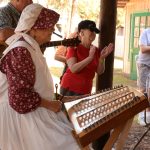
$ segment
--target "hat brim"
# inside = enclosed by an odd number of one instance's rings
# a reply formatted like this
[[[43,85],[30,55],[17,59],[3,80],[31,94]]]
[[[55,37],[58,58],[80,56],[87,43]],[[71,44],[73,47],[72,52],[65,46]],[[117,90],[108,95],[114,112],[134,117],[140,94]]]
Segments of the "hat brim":
[[[89,30],[96,33],[96,34],[100,33],[100,30],[99,29],[95,27],[96,28],[89,28]]]
[[[99,34],[97,33],[100,33],[100,30],[96,28],[95,27],[95,31],[94,29],[95,33]]]

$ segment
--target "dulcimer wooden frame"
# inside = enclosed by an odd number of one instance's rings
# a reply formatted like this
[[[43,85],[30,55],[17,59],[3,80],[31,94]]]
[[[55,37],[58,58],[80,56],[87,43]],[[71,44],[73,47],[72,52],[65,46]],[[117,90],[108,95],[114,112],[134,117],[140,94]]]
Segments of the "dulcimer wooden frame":
[[[115,133],[118,137],[120,133],[119,133],[117,128],[119,128],[119,130],[120,132],[124,130],[123,128],[129,128],[131,127],[134,116],[140,112],[148,107],[149,107],[149,103],[147,99],[142,93],[138,92],[134,89],[131,89],[132,93],[136,94],[135,95],[133,98],[133,101],[136,101],[136,103],[134,103],[132,107],[126,108],[128,109],[123,110],[123,112],[119,113],[112,118],[108,119],[106,119],[106,121],[100,125],[95,127],[95,128],[90,129],[90,132],[83,130],[83,132],[79,133],[78,134],[75,130],[71,131],[73,132],[73,135],[81,147],[82,148],[86,147],[88,145],[92,142],[94,141],[106,133],[112,130],[113,129],[117,129],[117,134]],[[73,106],[72,104],[73,102],[67,102],[66,104],[65,102],[65,106],[71,121],[72,121],[72,106]],[[115,142],[117,138],[116,137],[113,139],[111,139],[111,141]],[[106,144],[107,149],[103,148],[106,150],[107,150],[109,144]],[[69,106],[69,103],[71,104],[71,107],[67,107]],[[73,124],[75,123],[73,122],[72,122]],[[126,123],[129,122],[128,124]],[[111,136],[109,137],[111,138]],[[112,144],[114,143],[110,143]],[[125,125],[126,124],[128,125]]]

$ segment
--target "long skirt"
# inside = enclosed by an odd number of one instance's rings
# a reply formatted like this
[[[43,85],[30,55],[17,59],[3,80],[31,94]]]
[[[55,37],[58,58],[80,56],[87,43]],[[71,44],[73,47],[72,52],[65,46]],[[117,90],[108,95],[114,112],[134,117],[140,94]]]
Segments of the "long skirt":
[[[28,114],[20,114],[13,110],[8,103],[9,102],[1,102],[0,105],[0,150],[78,150],[80,149],[76,141],[72,135],[72,129],[73,131],[72,125],[67,119],[63,112],[55,113],[51,111],[41,107],[37,108],[35,111],[27,113]]]

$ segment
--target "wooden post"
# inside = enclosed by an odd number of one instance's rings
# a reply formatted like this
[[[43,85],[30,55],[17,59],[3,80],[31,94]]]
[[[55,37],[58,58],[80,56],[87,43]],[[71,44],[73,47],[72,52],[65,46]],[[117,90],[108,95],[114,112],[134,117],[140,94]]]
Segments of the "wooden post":
[[[111,42],[115,44],[115,39],[116,23],[117,5],[117,0],[101,0],[100,13],[100,23],[99,27],[100,27],[99,41],[99,45],[100,49],[104,48],[106,46]],[[110,88],[112,87],[113,79],[113,73],[114,55],[114,51],[106,58],[105,65],[105,72],[101,75],[97,75],[96,86],[96,91],[101,90],[106,88]]]

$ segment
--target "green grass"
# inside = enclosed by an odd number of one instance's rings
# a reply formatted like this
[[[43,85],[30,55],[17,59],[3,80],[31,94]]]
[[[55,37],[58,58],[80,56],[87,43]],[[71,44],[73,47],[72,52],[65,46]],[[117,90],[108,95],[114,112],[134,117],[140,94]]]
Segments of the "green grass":
[[[130,86],[136,88],[137,86],[137,82],[135,80],[131,80],[129,77],[128,75],[127,77],[127,75],[123,73],[121,69],[115,69],[114,72],[113,81],[113,85],[120,85],[121,84]]]
[[[119,85],[123,84],[121,85],[126,85],[136,88],[136,82],[135,80],[131,80],[128,76],[123,73],[121,69],[115,69],[114,71],[113,82],[114,87],[115,85]],[[52,74],[57,77],[59,78],[61,76],[63,69],[63,67],[51,67],[50,69]],[[94,77],[93,84],[94,86],[96,81]]]

